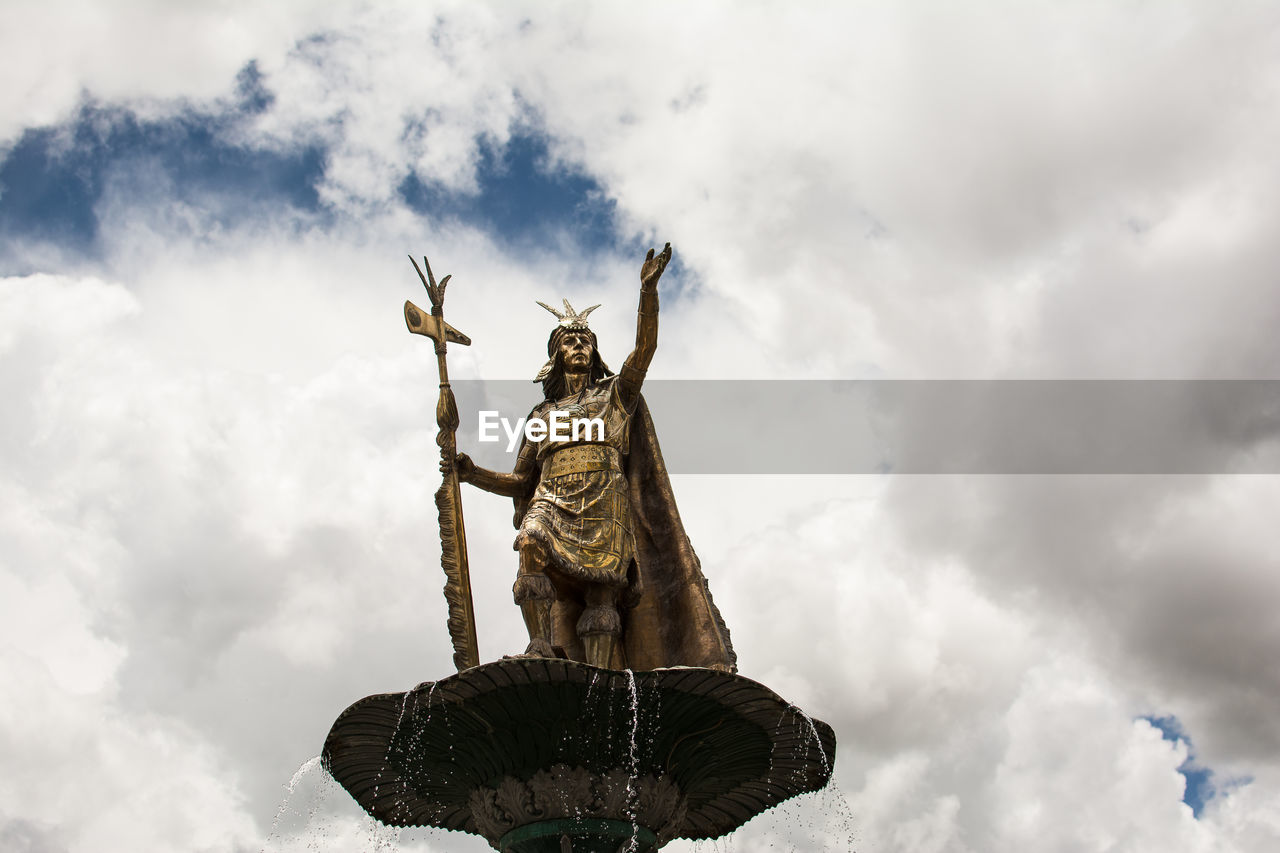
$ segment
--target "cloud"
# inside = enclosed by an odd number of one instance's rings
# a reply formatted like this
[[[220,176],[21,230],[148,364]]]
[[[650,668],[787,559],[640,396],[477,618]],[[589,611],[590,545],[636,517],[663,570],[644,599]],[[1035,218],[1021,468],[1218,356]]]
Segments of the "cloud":
[[[225,95],[230,81],[254,56],[288,50],[302,32],[312,32],[328,14],[306,3],[281,3],[264,10],[247,3],[204,9],[179,7],[154,0],[127,0],[108,9],[83,0],[57,0],[36,6],[10,5],[0,12],[4,31],[10,34],[3,59],[5,77],[23,83],[6,89],[1,114],[0,139],[12,139],[24,128],[57,123],[72,113],[86,89],[105,100],[130,103],[161,112],[171,111],[173,100],[203,100]]]
[[[1026,5],[997,16],[903,7],[542,8],[301,6],[199,10],[138,2],[104,11],[71,3],[5,9],[3,140],[11,157],[39,134],[65,141],[87,122],[93,145],[57,149],[67,175],[96,175],[91,204],[100,253],[17,233],[0,282],[0,503],[1,662],[16,697],[0,726],[8,777],[1,839],[18,849],[295,848],[392,845],[337,792],[296,793],[308,805],[273,826],[288,777],[315,755],[334,716],[353,700],[449,672],[434,524],[433,358],[401,325],[400,302],[422,297],[404,253],[428,254],[438,275],[453,273],[449,318],[476,343],[449,351],[454,376],[527,380],[542,361],[547,329],[534,300],[606,304],[593,318],[611,364],[626,354],[641,249],[671,239],[681,264],[665,278],[657,377],[1263,378],[1275,375],[1274,239],[1275,12],[1263,6]],[[840,738],[837,792],[790,805],[747,827],[734,846],[900,850],[1127,849],[1258,850],[1280,837],[1274,716],[1277,593],[1271,544],[1272,477],[677,478],[678,500],[748,673],[834,725]],[[511,596],[510,502],[468,491],[466,505],[483,658],[520,649],[524,633]],[[1198,820],[1183,801],[1185,752],[1141,717],[1181,719],[1205,767],[1243,783],[1212,798]],[[534,248],[482,214],[497,188],[555,186],[572,188],[545,210],[526,199],[523,220],[553,223]],[[305,205],[270,189],[282,163],[317,151]],[[172,146],[130,149],[118,123],[172,132]],[[1192,441],[1251,441],[1226,414]],[[573,231],[576,192],[597,235],[585,257]],[[407,833],[401,848],[452,849],[469,842]],[[215,142],[193,148],[192,133],[213,128]]]

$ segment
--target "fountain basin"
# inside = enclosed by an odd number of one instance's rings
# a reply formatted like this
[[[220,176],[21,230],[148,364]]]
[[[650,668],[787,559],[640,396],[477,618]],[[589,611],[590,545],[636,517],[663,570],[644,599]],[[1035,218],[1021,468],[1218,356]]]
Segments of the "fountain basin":
[[[699,668],[673,668],[635,673],[606,670],[563,659],[514,658],[474,667],[403,693],[378,694],[356,702],[337,718],[322,751],[324,766],[372,817],[392,826],[430,826],[483,835],[495,849],[512,852],[618,850],[621,838],[637,851],[655,850],[673,838],[710,839],[729,833],[759,813],[801,793],[818,790],[830,780],[836,741],[830,726],[809,717],[763,685],[739,675]]]

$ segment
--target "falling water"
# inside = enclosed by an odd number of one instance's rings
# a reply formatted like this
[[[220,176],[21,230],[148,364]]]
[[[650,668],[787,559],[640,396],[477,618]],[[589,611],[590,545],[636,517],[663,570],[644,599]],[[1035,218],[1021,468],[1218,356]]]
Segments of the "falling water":
[[[389,765],[396,740],[402,726],[408,704],[411,697],[415,698],[415,712],[417,709],[416,692],[411,690],[405,692],[400,707],[396,723],[391,736],[387,739],[387,747],[384,757],[384,763]],[[378,772],[375,776],[375,783],[373,789],[373,796],[376,800],[379,795],[382,773]]]
[[[406,691],[400,707],[399,714],[392,734],[389,738],[385,758],[387,765],[391,765],[392,752],[400,733],[407,713],[414,723],[404,743],[405,756],[412,760],[421,753],[422,734],[424,725],[431,718],[431,702],[437,683],[432,681],[428,689],[425,702],[426,710],[419,720],[420,698],[420,691],[416,689]],[[409,713],[407,707],[412,697],[414,709]],[[401,800],[397,805],[401,810],[407,806]]]
[[[596,704],[598,699],[595,695],[595,691],[599,678],[599,671],[593,671],[589,680],[582,705],[583,719],[582,733],[581,738],[585,743],[589,743],[594,734],[603,727],[595,722]],[[605,696],[609,694],[606,689]]]
[[[365,843],[370,851],[393,851],[398,850],[400,837],[403,830],[399,828],[386,826],[371,818],[366,817],[364,821],[365,833]]]
[[[631,725],[629,733],[629,748],[628,757],[630,774],[634,776],[638,763],[638,747],[637,738],[639,721],[638,692],[635,676],[633,670],[625,669],[628,681],[628,696],[631,715]]]
[[[637,791],[633,782],[637,774],[638,762],[638,744],[639,710],[638,691],[634,672],[629,667],[625,670],[628,680],[628,695],[631,714],[631,722],[629,738],[626,815],[632,822],[632,834],[626,849],[626,853],[635,853],[638,847],[638,826],[635,813],[636,807]]]
[[[798,707],[791,705],[790,710],[800,716],[805,722],[814,743],[816,745],[823,768],[824,776],[829,776],[831,772],[831,768],[820,738],[818,731],[812,717]]]
[[[404,695],[400,708],[398,717],[392,734],[388,741],[387,751],[385,756],[389,761],[391,754],[393,745],[402,725],[406,710],[410,697],[415,695],[413,691],[407,691]]]
[[[319,767],[322,761],[321,756],[316,756],[301,764],[287,784],[285,794],[276,812],[267,841],[270,842],[277,832],[279,826],[297,786],[307,774]]]
[[[277,811],[270,831],[264,840],[262,850],[297,849],[295,845],[300,840],[298,827],[286,828],[286,818],[289,824],[300,818],[304,837],[309,837],[307,849],[317,850],[322,838],[330,833],[332,821],[324,817],[317,820],[319,812],[328,812],[336,795],[341,792],[341,788],[324,769],[321,757],[317,756],[303,763],[285,786],[285,794]],[[304,808],[298,805],[299,796],[303,797]]]
[[[795,852],[802,850],[847,853],[857,849],[856,820],[845,793],[833,779],[814,796],[806,795],[779,804],[736,831],[720,838],[695,842],[691,848],[698,853],[724,853],[739,849]],[[814,720],[800,708],[791,705],[781,712],[775,726],[774,738],[800,737],[799,749],[807,757],[816,746],[823,775],[832,773],[831,756],[827,753]],[[797,783],[812,779],[803,767],[798,767],[792,780]],[[772,754],[769,761],[769,776],[775,772]]]
[[[438,684],[438,682],[431,682],[426,699],[427,712],[424,721],[429,720],[431,715],[431,701]]]

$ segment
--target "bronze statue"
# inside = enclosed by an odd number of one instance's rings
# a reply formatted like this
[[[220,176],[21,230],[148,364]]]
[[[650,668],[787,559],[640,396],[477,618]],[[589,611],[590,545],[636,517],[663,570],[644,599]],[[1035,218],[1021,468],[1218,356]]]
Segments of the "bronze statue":
[[[581,430],[566,440],[525,438],[512,473],[498,473],[477,466],[465,453],[442,465],[447,477],[452,467],[458,480],[515,499],[519,573],[512,590],[531,637],[525,655],[543,657],[564,656],[604,668],[645,670],[682,664],[734,671],[737,664],[726,626],[712,600],[698,560],[681,523],[641,386],[657,345],[659,279],[672,256],[669,242],[659,254],[650,249],[642,266],[636,344],[616,376],[605,364],[586,318],[598,305],[576,313],[566,299],[564,314],[539,302],[559,320],[548,340],[548,360],[533,381],[542,383],[545,399],[528,416],[549,422],[554,411],[565,419],[599,419],[604,430]]]

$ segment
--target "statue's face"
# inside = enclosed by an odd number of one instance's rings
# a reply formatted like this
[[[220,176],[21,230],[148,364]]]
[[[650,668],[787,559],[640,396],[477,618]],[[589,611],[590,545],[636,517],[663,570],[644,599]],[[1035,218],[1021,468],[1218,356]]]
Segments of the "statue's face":
[[[570,330],[561,336],[560,343],[561,360],[567,373],[578,373],[588,371],[592,362],[593,348],[590,333],[583,331]]]

